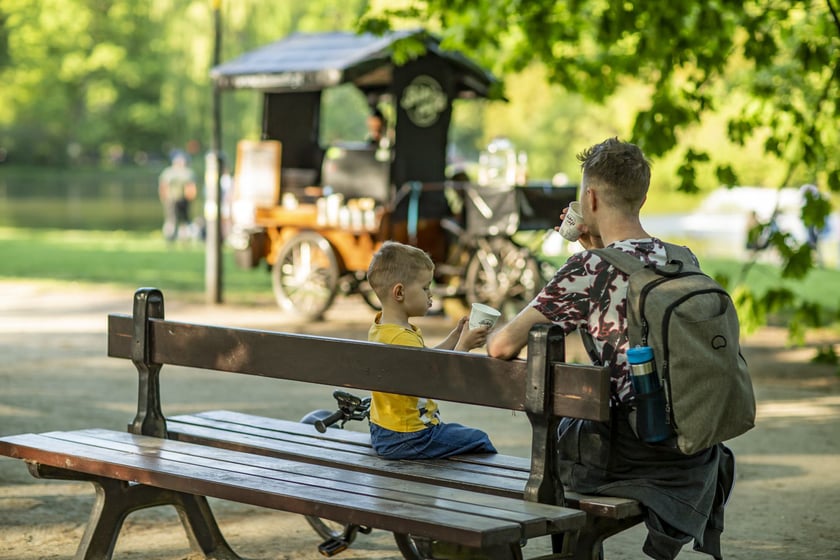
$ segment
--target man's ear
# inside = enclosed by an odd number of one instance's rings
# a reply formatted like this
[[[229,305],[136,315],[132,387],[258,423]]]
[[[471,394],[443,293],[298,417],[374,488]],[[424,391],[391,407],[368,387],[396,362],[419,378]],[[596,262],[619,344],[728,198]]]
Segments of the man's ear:
[[[597,209],[598,202],[598,198],[597,191],[591,188],[587,188],[587,194],[590,198],[590,207],[593,212]]]
[[[404,286],[402,283],[398,283],[393,286],[391,290],[391,294],[394,300],[399,302],[403,301],[404,297]]]

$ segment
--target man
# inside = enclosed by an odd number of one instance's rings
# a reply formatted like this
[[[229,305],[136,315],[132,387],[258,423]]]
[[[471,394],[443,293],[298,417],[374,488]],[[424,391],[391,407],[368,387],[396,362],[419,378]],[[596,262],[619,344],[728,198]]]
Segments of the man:
[[[165,238],[171,243],[179,238],[179,231],[182,225],[187,226],[191,225],[190,204],[196,197],[197,192],[196,177],[192,169],[187,166],[186,154],[179,152],[173,156],[171,165],[163,170],[159,178],[159,196],[164,209],[164,221],[163,230]]]
[[[587,249],[570,257],[535,299],[487,342],[489,356],[506,359],[515,358],[526,343],[531,326],[540,323],[555,323],[567,334],[574,330],[586,331],[592,337],[586,349],[593,364],[611,367],[612,422],[604,423],[564,418],[558,423],[556,453],[558,477],[567,489],[585,493],[601,493],[637,499],[645,507],[648,537],[642,550],[653,559],[673,559],[693,537],[697,549],[721,559],[720,536],[723,526],[723,505],[730,491],[734,475],[734,460],[729,449],[720,444],[690,456],[668,446],[643,444],[634,433],[627,418],[627,405],[633,393],[625,351],[629,348],[625,302],[629,277]],[[639,216],[650,182],[650,166],[639,147],[613,138],[593,146],[578,155],[583,172],[579,196],[583,222],[577,226],[581,234],[579,241],[585,249],[613,246],[646,262],[665,264],[666,256],[664,244],[644,231]]]
[[[385,137],[386,127],[385,117],[379,109],[373,109],[367,117],[366,122],[367,129],[368,131],[366,139],[369,144],[374,147],[379,147]]]

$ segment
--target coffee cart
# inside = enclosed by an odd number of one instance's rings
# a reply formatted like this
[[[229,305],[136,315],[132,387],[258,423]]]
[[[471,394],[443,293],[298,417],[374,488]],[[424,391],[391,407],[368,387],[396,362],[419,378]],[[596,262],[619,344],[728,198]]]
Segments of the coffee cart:
[[[424,249],[436,263],[435,294],[469,303],[480,301],[498,307],[521,308],[545,283],[534,252],[511,240],[517,230],[552,228],[561,209],[575,196],[574,187],[555,189],[551,185],[499,183],[481,185],[446,178],[447,139],[454,100],[490,98],[497,79],[459,53],[443,50],[435,36],[415,29],[379,36],[337,32],[310,34],[297,33],[215,67],[211,73],[216,88],[257,90],[262,96],[261,140],[238,143],[228,243],[235,249],[238,266],[255,267],[264,262],[270,268],[276,300],[284,308],[309,318],[320,318],[338,294],[359,293],[373,308],[379,304],[364,279],[371,257],[383,241],[390,239],[412,244]],[[339,142],[324,146],[320,141],[322,91],[344,84],[354,84],[372,107],[387,105],[392,116],[392,134],[379,143]],[[425,54],[402,64],[394,64],[394,46],[406,41],[424,45]]]

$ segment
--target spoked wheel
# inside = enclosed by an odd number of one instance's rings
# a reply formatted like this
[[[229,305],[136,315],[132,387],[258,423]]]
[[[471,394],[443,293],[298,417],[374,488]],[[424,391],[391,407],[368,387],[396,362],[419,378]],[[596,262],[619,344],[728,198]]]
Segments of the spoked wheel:
[[[381,304],[378,297],[370,285],[366,278],[360,278],[356,289],[368,306],[375,311],[381,311]]]
[[[480,244],[478,249],[471,257],[466,269],[465,278],[466,299],[469,304],[477,302],[484,303],[500,310],[504,319],[509,319],[531,301],[543,286],[544,282],[539,263],[531,251],[514,243],[510,239],[498,237]]]
[[[394,538],[398,548],[403,556],[407,560],[425,560],[433,558],[432,553],[432,540],[427,538],[415,537],[409,534],[398,533],[394,533]]]
[[[489,557],[480,551],[469,549],[455,545],[436,541],[428,538],[415,536],[408,534],[394,533],[394,538],[399,550],[406,560],[427,560],[437,558],[447,558],[454,557],[466,559],[483,560]],[[527,542],[523,540],[518,547],[511,550],[511,558],[522,559],[521,547]]]
[[[338,522],[314,516],[304,516],[308,524],[324,540],[318,547],[321,554],[328,557],[338,554],[347,548],[355,539],[358,533],[369,534],[372,528]],[[324,420],[333,415],[333,410],[319,409],[310,412],[302,417],[300,422],[307,424],[314,424],[319,420]],[[334,425],[331,429],[337,429]]]
[[[335,252],[327,239],[315,232],[303,232],[287,242],[281,249],[273,269],[272,281],[275,297],[279,305],[285,309],[295,312],[311,320],[320,319],[333,302],[338,288],[339,272],[338,261]]]

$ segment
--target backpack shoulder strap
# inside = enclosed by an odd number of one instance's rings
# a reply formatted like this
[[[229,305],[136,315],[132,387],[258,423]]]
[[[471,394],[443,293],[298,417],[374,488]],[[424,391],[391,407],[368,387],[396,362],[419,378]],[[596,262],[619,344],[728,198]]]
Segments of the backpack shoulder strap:
[[[686,247],[666,242],[662,242],[666,249],[667,263],[675,260],[687,265],[694,265],[694,259],[693,255]]]
[[[612,265],[628,275],[644,267],[644,263],[638,258],[616,248],[612,247],[605,247],[607,248],[590,249],[590,251],[608,262]]]

